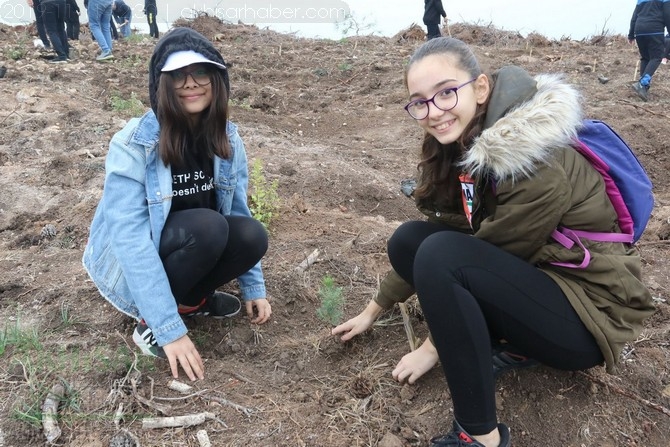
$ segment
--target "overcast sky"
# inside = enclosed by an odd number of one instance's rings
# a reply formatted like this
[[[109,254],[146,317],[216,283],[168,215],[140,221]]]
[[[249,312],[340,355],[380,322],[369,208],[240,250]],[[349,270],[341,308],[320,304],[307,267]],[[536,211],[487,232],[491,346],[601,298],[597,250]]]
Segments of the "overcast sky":
[[[304,37],[320,37],[336,39],[342,37],[342,26],[337,27],[329,18],[318,20],[305,19],[304,13],[318,9],[320,13],[346,10],[350,12],[358,24],[360,34],[373,34],[391,36],[415,23],[422,26],[423,0],[157,0],[158,10],[157,20],[161,29],[167,29],[171,22],[194,11],[206,11],[221,18],[235,23],[239,20],[284,32],[295,32]],[[442,0],[450,22],[463,22],[484,25],[492,24],[498,28],[520,32],[524,35],[534,31],[551,38],[571,37],[578,40],[606,31],[626,35],[636,0]],[[32,22],[34,16],[24,0],[0,0],[0,21],[12,24]],[[124,0],[133,10],[133,26],[142,29],[146,26],[146,19],[142,12],[144,0]],[[76,0],[82,10],[81,21],[88,22],[82,0]],[[269,20],[263,20],[269,14],[275,15]]]
[[[449,21],[475,23],[486,25],[491,23],[498,28],[522,32],[525,36],[534,30],[550,38],[558,38],[569,36],[577,40],[600,33],[603,29],[616,34],[627,35],[630,19],[636,4],[636,0],[556,0],[552,1],[532,0],[442,0]],[[361,23],[371,25],[370,30],[386,35],[392,35],[414,23],[422,26],[423,0],[348,0],[344,2],[350,7],[355,18]],[[272,28],[285,27],[311,34],[319,34],[323,37],[335,38],[339,36],[335,26],[272,24]]]

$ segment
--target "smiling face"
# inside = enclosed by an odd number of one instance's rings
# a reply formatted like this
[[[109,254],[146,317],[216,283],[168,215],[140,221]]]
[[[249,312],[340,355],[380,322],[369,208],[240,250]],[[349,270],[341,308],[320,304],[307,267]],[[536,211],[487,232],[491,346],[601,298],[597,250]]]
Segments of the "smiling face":
[[[488,97],[489,89],[488,78],[482,74],[475,78],[474,82],[466,84],[457,90],[458,101],[455,107],[447,111],[441,110],[432,102],[427,103],[428,115],[424,118],[416,121],[425,131],[433,136],[442,144],[450,144],[459,138],[475,116],[477,106],[484,103]],[[460,68],[454,55],[442,53],[429,55],[413,63],[407,73],[407,86],[411,101],[419,99],[429,99],[444,89],[457,87],[471,80],[472,76],[466,71]]]
[[[211,79],[211,74],[206,64],[194,64],[169,72],[173,80],[173,85],[179,102],[186,113],[193,117],[197,117],[202,112],[210,106],[213,97]]]

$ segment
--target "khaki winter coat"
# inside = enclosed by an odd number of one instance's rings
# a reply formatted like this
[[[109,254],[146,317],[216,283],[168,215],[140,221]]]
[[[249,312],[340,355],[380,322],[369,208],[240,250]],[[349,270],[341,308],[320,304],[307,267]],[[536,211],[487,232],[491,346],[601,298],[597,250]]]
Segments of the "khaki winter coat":
[[[634,247],[620,243],[582,241],[591,254],[591,261],[585,269],[573,269],[551,266],[552,262],[581,263],[585,254],[579,247],[565,248],[549,236],[558,225],[573,229],[600,232],[619,232],[616,214],[605,192],[602,177],[570,146],[582,119],[579,93],[556,75],[540,75],[534,78],[518,67],[505,67],[494,75],[495,84],[486,117],[485,129],[475,141],[462,162],[462,170],[476,180],[471,229],[459,204],[450,209],[419,208],[428,218],[469,232],[533,264],[546,273],[559,285],[602,350],[608,371],[612,373],[625,343],[635,340],[641,332],[644,320],[654,312],[651,295],[641,281],[641,261]],[[382,283],[375,301],[385,309],[410,297],[415,291],[392,270]]]

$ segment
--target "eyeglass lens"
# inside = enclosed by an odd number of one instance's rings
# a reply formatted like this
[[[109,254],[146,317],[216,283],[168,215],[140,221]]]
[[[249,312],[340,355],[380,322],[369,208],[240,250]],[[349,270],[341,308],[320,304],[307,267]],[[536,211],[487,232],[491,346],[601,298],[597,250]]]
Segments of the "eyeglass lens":
[[[200,86],[204,86],[210,83],[211,81],[210,75],[209,71],[204,68],[198,68],[192,71],[180,70],[175,70],[170,72],[171,75],[174,82],[174,88],[183,88],[186,83],[188,76],[190,75],[194,82]]]
[[[429,102],[433,102],[436,107],[444,111],[448,111],[456,106],[458,100],[457,91],[451,87],[438,92],[431,100],[416,101],[409,106],[408,110],[413,117],[419,119],[425,118],[429,112]]]

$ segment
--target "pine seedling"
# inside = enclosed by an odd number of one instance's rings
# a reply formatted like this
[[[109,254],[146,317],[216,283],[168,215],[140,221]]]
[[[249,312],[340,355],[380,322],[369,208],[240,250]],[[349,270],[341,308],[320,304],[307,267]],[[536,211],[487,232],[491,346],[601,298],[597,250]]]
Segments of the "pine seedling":
[[[335,327],[339,323],[343,316],[344,298],[342,292],[342,287],[336,287],[333,278],[329,276],[325,276],[322,280],[322,284],[319,290],[319,296],[321,300],[321,304],[317,311],[317,316],[323,321]]]

